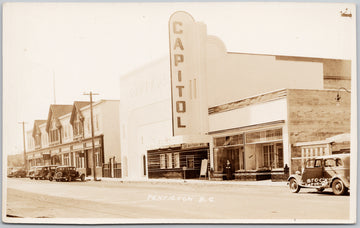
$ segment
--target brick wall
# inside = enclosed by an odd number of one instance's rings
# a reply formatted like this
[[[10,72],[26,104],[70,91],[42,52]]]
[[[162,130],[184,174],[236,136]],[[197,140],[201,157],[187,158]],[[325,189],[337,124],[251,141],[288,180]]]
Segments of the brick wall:
[[[291,143],[323,140],[329,137],[340,134],[350,132],[350,94],[342,90],[340,91],[341,99],[338,106],[335,98],[337,94],[337,91],[320,90],[298,90],[288,89],[288,118],[289,142]]]
[[[350,94],[342,90],[340,92],[341,99],[338,105],[335,99],[338,90],[331,91],[327,90],[307,90],[289,89],[287,94],[288,108],[288,120],[289,142],[292,145],[298,142],[319,141],[335,135],[350,132]],[[291,151],[291,158],[301,156],[300,151],[298,151],[292,146]],[[293,162],[292,163],[291,171],[294,171],[295,168]]]

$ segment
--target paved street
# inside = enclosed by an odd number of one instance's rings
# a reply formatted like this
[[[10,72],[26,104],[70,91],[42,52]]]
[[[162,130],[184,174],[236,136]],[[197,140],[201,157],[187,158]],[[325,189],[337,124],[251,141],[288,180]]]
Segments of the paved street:
[[[205,182],[185,183],[179,182],[175,183],[137,182],[138,183],[106,181],[95,182],[91,181],[83,182],[52,182],[44,180],[15,179],[8,179],[7,188],[7,214],[12,217],[53,218],[133,218],[202,219],[349,219],[349,196],[335,196],[330,192],[318,193],[314,190],[303,189],[297,194],[290,193],[287,186],[283,184],[277,186],[226,184],[209,184]]]

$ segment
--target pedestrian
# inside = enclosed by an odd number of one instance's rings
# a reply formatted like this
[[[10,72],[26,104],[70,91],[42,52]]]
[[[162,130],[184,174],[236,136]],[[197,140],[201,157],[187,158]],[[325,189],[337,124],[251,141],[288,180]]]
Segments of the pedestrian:
[[[226,174],[227,180],[231,180],[232,178],[232,168],[231,164],[229,160],[227,160],[225,168],[226,170]]]

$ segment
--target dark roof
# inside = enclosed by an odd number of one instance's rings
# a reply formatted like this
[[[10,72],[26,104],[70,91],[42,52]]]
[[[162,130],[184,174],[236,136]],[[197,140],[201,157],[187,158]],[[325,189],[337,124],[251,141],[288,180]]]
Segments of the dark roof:
[[[90,105],[90,102],[88,101],[74,101],[74,105],[78,107],[79,108],[86,107],[84,106]]]
[[[62,116],[71,112],[72,110],[72,105],[52,105],[51,104],[50,109],[52,109],[53,114],[55,118],[58,118]]]
[[[60,128],[61,124],[58,118],[69,113],[71,113],[73,105],[59,105],[53,104],[51,105],[50,105],[47,122],[46,129],[47,133],[48,131],[49,133],[50,121],[53,116],[56,120],[58,126],[59,126]]]
[[[77,111],[83,119],[83,116],[80,110],[81,108],[86,106],[91,104],[89,103],[91,102],[85,101],[74,101],[74,103],[72,107],[72,110],[70,119],[70,123],[73,124],[74,119],[76,116]]]
[[[32,136],[35,137],[36,133],[36,132],[40,132],[39,125],[40,125],[47,122],[47,120],[35,120],[34,123]]]

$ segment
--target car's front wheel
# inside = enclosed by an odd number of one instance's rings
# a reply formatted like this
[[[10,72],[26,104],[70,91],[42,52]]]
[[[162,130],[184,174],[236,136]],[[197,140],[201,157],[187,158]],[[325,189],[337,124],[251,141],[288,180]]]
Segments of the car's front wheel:
[[[81,181],[85,181],[85,175],[83,174],[80,176],[81,180]]]
[[[337,195],[342,195],[346,193],[347,191],[347,189],[343,182],[339,179],[335,179],[332,184],[332,189],[334,194]]]
[[[293,193],[297,193],[299,192],[301,187],[299,185],[296,179],[295,178],[291,178],[289,183],[290,191]]]

